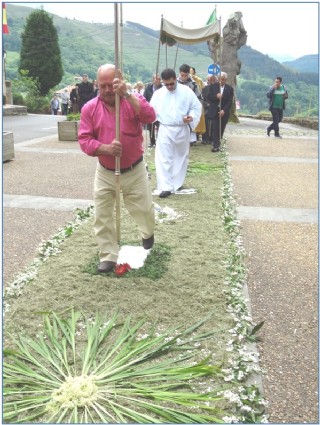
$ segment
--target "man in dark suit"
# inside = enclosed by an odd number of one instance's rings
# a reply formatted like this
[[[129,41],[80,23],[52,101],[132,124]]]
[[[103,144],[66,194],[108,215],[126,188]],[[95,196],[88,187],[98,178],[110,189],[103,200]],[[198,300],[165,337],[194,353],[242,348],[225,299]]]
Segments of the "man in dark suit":
[[[207,99],[210,103],[209,110],[208,108],[207,118],[212,121],[212,140],[210,141],[212,145],[212,152],[219,152],[220,148],[221,140],[223,136],[230,114],[231,109],[233,101],[234,93],[233,87],[227,84],[227,74],[222,71],[218,82],[211,85],[210,86],[207,96]]]
[[[143,95],[150,104],[150,102],[154,92],[160,88],[162,87],[161,79],[160,75],[154,73],[153,78],[153,82],[147,85],[144,91]],[[158,131],[159,124],[159,120],[154,122],[146,125],[149,132],[150,143],[148,147],[152,147],[155,146],[156,142],[156,131]]]
[[[92,83],[88,81],[88,76],[87,74],[83,74],[83,81],[79,84],[78,88],[79,106],[79,111],[80,113],[82,108],[85,103],[94,98],[94,92],[93,85]]]

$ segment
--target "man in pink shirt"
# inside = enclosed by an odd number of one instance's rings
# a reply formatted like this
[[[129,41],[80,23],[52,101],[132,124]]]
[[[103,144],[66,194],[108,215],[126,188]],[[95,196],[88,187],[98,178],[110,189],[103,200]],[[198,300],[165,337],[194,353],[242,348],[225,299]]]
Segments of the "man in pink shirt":
[[[116,264],[119,252],[119,248],[116,238],[116,230],[113,216],[114,212],[116,192],[115,165],[115,158],[120,156],[120,185],[125,205],[129,213],[138,226],[141,233],[143,247],[150,250],[154,243],[155,216],[151,189],[143,157],[143,125],[155,121],[156,115],[154,110],[143,96],[129,91],[119,71],[119,78],[115,78],[116,70],[113,64],[105,64],[98,69],[97,78],[100,95],[85,104],[82,109],[78,139],[82,151],[90,156],[96,156],[98,160],[95,177],[94,188],[95,214],[94,228],[97,241],[100,250],[98,272],[103,273],[111,272]],[[116,127],[115,92],[120,95],[120,141],[115,140]]]

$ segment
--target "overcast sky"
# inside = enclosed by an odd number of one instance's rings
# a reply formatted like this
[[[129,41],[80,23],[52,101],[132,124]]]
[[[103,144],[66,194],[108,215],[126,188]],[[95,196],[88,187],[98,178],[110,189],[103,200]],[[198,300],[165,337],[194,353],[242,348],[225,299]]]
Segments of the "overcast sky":
[[[279,56],[287,56],[298,58],[305,55],[318,53],[319,24],[319,2],[252,2],[201,2],[197,3],[185,1],[181,2],[138,2],[128,1],[122,3],[123,21],[133,21],[156,30],[160,30],[161,16],[176,25],[182,25],[186,28],[198,28],[205,25],[211,13],[217,3],[217,16],[221,17],[222,29],[230,14],[236,11],[241,11],[243,15],[243,23],[248,35],[247,45],[259,51],[272,57]],[[114,2],[72,2],[62,1],[64,2],[22,2],[26,6],[39,7],[43,6],[45,11],[64,17],[73,18],[87,22],[110,23],[114,22]],[[6,2],[19,5],[21,2]]]

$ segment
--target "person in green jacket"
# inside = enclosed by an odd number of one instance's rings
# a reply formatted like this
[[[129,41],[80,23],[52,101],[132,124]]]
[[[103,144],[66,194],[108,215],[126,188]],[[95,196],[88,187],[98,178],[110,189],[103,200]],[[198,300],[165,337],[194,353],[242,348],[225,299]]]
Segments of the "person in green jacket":
[[[282,77],[276,77],[273,85],[269,89],[267,93],[267,97],[269,98],[269,109],[271,112],[273,121],[272,124],[267,127],[267,135],[270,136],[270,131],[274,130],[276,138],[282,138],[279,132],[279,124],[283,118],[283,112],[285,109],[285,101],[288,97],[288,93],[285,87],[282,83]]]

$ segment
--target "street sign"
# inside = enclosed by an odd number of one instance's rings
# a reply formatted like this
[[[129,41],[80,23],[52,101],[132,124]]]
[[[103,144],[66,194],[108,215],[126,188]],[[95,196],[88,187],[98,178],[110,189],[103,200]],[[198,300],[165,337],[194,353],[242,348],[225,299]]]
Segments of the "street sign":
[[[211,64],[210,66],[209,64],[208,70],[208,74],[215,75],[221,74],[220,73],[220,66],[216,64]]]

